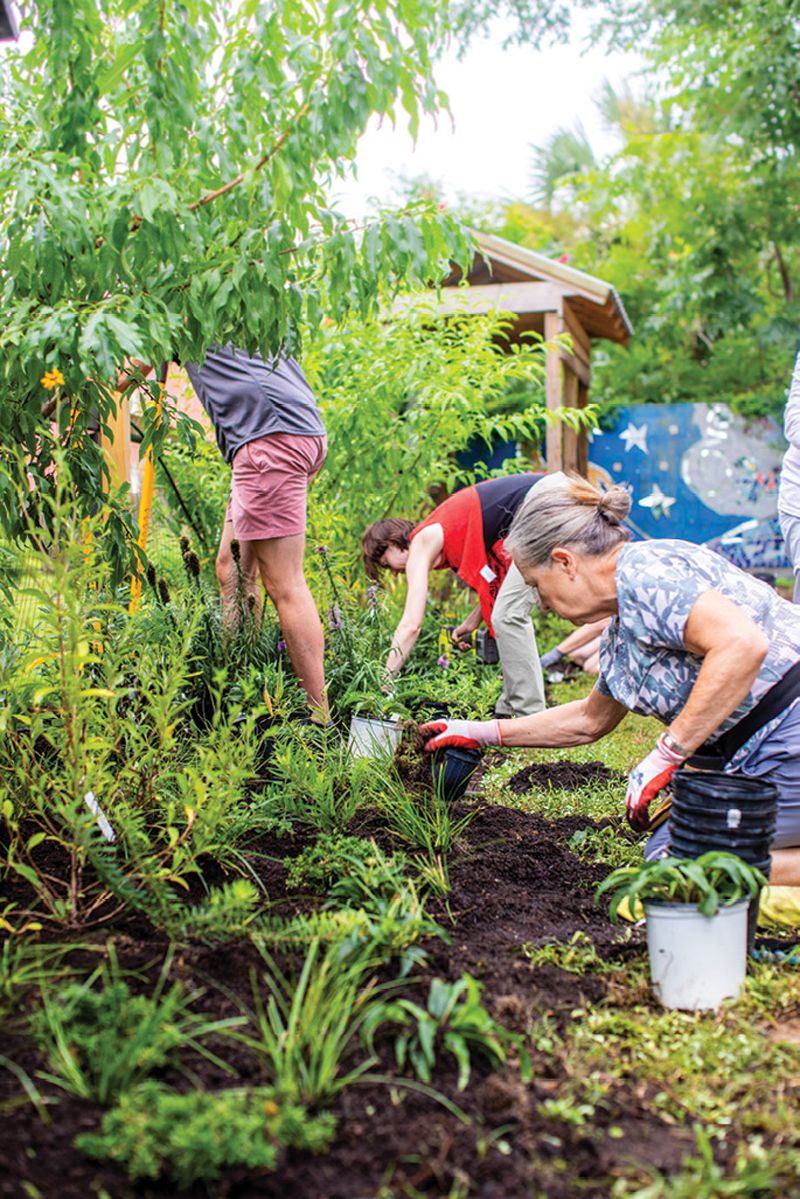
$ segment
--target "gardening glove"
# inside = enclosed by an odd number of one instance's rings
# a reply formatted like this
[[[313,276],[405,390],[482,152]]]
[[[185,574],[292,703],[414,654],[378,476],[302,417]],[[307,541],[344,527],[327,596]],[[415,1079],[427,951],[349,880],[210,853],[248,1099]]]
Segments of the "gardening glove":
[[[626,799],[627,820],[635,832],[645,832],[649,826],[648,807],[654,798],[669,782],[675,772],[683,763],[685,759],[667,746],[665,742],[665,734],[662,734],[653,750],[632,771],[629,777]]]
[[[457,720],[439,720],[430,722],[421,726],[419,731],[423,738],[428,738],[424,747],[427,752],[443,748],[452,747],[467,749],[475,749],[490,745],[503,745],[498,720],[482,721]]]

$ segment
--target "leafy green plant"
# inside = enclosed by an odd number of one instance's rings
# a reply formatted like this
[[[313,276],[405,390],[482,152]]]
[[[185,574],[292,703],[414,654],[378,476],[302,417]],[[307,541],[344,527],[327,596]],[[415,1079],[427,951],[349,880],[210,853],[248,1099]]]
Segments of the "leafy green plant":
[[[458,1065],[458,1089],[463,1090],[469,1081],[473,1056],[484,1057],[494,1068],[504,1064],[512,1047],[520,1054],[523,1078],[530,1078],[530,1060],[520,1036],[505,1029],[494,1020],[480,1001],[480,984],[468,974],[450,985],[439,978],[431,981],[426,1007],[406,998],[393,999],[375,1007],[364,1023],[363,1036],[367,1046],[372,1052],[377,1033],[385,1034],[393,1028],[396,1065],[402,1070],[408,1061],[418,1078],[429,1083],[440,1053],[453,1055]]]
[[[634,839],[629,837],[617,821],[599,828],[585,828],[576,830],[569,839],[569,849],[583,861],[594,864],[599,863],[613,867],[633,865],[639,861],[641,853],[641,845]]]
[[[278,1094],[293,1102],[312,1104],[326,1102],[368,1070],[374,1059],[364,1060],[343,1071],[344,1060],[380,991],[374,972],[376,954],[371,942],[361,943],[355,950],[338,940],[323,947],[316,938],[309,945],[297,978],[283,974],[268,951],[256,941],[268,969],[259,977],[254,970],[252,978],[254,1036],[236,1034],[263,1059]]]
[[[294,890],[304,890],[320,893],[326,892],[331,884],[354,870],[358,864],[375,852],[376,847],[374,843],[363,838],[338,834],[321,834],[312,845],[305,848],[297,856],[283,859],[287,869],[287,887]]]
[[[270,766],[275,781],[270,786],[270,795],[277,796],[282,811],[309,826],[327,834],[344,833],[360,807],[373,801],[380,790],[382,781],[372,760],[352,757],[336,732],[307,726],[288,724],[276,739]]]
[[[567,972],[576,974],[595,973],[606,973],[613,969],[599,954],[591,938],[581,930],[577,930],[566,943],[552,942],[541,946],[523,945],[523,953],[533,966],[554,965]]]
[[[40,1072],[41,1078],[79,1097],[108,1103],[166,1064],[180,1064],[179,1052],[188,1049],[204,1055],[225,1070],[225,1064],[202,1044],[212,1034],[226,1033],[244,1023],[244,1018],[208,1019],[192,1009],[203,992],[188,993],[179,982],[166,986],[173,955],[166,957],[152,994],[134,994],[123,975],[112,947],[108,964],[98,968],[84,982],[74,982],[54,994],[45,986],[41,991],[42,1006],[31,1018],[31,1034],[47,1055],[48,1070]]]
[[[172,1178],[182,1190],[196,1181],[210,1182],[220,1177],[224,1170],[237,1166],[269,1171],[276,1166],[280,1147],[291,1147],[315,1153],[327,1148],[335,1132],[335,1116],[325,1113],[312,1115],[297,1103],[289,1103],[272,1087],[230,1089],[214,1092],[193,1091],[180,1094],[153,1081],[143,1082],[122,1096],[117,1106],[104,1115],[99,1132],[81,1133],[76,1139],[76,1147],[90,1156],[122,1165],[132,1179]]]
[[[645,863],[639,867],[623,867],[614,871],[597,886],[596,899],[610,892],[610,913],[612,920],[616,920],[620,905],[625,899],[632,911],[636,902],[678,903],[695,904],[703,915],[713,916],[720,906],[726,906],[745,898],[753,898],[767,881],[762,873],[732,854],[713,851],[694,859],[665,858]]]

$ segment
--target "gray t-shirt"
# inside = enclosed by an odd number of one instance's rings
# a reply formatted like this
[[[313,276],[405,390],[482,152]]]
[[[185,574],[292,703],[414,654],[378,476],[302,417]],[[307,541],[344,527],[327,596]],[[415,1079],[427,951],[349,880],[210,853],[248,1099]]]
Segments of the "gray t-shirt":
[[[652,716],[669,725],[685,706],[703,661],[688,652],[683,641],[686,622],[693,606],[704,593],[712,589],[734,603],[759,627],[769,641],[768,653],[748,696],[711,737],[712,741],[738,721],[800,657],[800,608],[779,597],[771,586],[746,574],[713,551],[679,540],[666,539],[625,545],[619,555],[615,572],[619,610],[602,636],[597,688],[632,711]],[[774,720],[747,742],[748,752],[773,729]]]
[[[202,366],[186,363],[186,369],[195,392],[212,422],[219,447],[226,461],[230,462],[242,446],[262,436],[279,433],[287,433],[302,436],[323,436],[325,430],[313,393],[298,363],[290,357],[262,358],[259,353],[252,357],[229,344],[223,347],[211,346]]]

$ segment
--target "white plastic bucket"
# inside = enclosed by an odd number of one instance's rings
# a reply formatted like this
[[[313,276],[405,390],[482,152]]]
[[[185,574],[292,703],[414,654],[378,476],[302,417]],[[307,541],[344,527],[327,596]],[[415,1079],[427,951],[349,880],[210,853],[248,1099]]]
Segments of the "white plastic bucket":
[[[402,737],[402,723],[398,720],[390,720],[353,716],[351,720],[348,743],[348,751],[354,757],[380,758],[392,756]]]
[[[744,900],[729,906],[721,907],[713,917],[702,915],[694,904],[644,903],[652,985],[655,995],[665,1007],[687,1010],[716,1009],[723,1000],[738,997],[745,978],[747,961],[747,925],[749,901]]]

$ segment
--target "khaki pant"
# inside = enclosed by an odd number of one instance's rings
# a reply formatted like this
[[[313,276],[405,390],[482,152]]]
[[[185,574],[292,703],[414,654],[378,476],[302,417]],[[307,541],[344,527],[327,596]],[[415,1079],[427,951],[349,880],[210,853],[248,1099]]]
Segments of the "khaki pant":
[[[530,715],[545,709],[544,683],[531,615],[538,602],[536,589],[526,584],[516,566],[512,564],[498,594],[492,613],[492,623],[497,643],[503,680],[503,689],[495,707],[495,715],[501,717]]]

